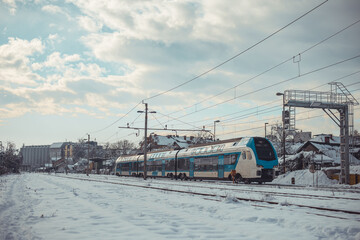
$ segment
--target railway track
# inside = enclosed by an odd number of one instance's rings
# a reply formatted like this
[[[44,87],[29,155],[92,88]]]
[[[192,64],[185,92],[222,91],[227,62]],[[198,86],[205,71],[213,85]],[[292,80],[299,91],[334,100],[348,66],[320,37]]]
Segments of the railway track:
[[[254,203],[254,206],[263,207],[275,206],[276,205],[291,207],[291,206],[307,209],[322,211],[323,213],[307,212],[310,214],[313,214],[323,216],[336,218],[343,219],[349,219],[347,218],[338,216],[334,216],[326,214],[323,214],[324,212],[333,213],[340,213],[349,214],[353,217],[355,216],[357,221],[360,221],[360,211],[356,211],[343,209],[337,209],[318,206],[285,202],[275,201],[276,200],[257,199],[246,197],[241,197],[237,196],[232,198],[233,200],[240,201],[244,201]],[[189,194],[203,197],[207,200],[219,201],[219,199],[225,199],[229,197],[228,195],[224,194],[219,194],[207,193],[196,191],[192,191],[180,189],[172,189],[164,187],[158,186],[153,186],[157,184],[149,183],[145,185],[142,185],[130,183],[118,182],[109,180],[93,179],[78,177],[66,176],[62,176],[56,175],[54,176],[65,178],[86,181],[104,183],[120,185],[147,189],[151,189],[168,192],[173,192],[185,194]],[[186,185],[179,185],[177,186],[186,187],[192,186],[190,187],[196,188],[200,186]],[[348,200],[360,200],[357,198],[345,198]],[[231,189],[225,188],[219,190],[238,190],[236,189]],[[299,197],[300,194],[296,194],[292,197]],[[281,194],[286,194],[285,192]],[[260,192],[263,193],[267,192]],[[205,188],[205,186],[202,187]],[[270,193],[273,194],[273,192]]]
[[[296,189],[310,188],[313,190],[320,190],[325,191],[336,192],[353,193],[360,194],[360,189],[358,188],[341,186],[341,188],[336,187],[318,186],[318,187],[302,185],[293,185],[283,184],[267,183],[261,185],[255,184],[251,184],[251,186],[256,187],[264,187],[277,188]],[[234,185],[230,182],[228,181],[206,180],[202,180],[205,182],[214,182],[218,184],[225,185]],[[244,183],[240,183],[237,185],[245,185]]]
[[[256,185],[243,185],[225,184],[232,187],[227,188],[212,186],[198,186],[200,185],[195,186],[190,184],[178,184],[166,182],[167,185],[179,186],[183,186],[200,188],[204,188],[222,190],[231,190],[233,191],[246,193],[249,192],[254,193],[271,194],[275,196],[292,197],[302,198],[309,199],[328,200],[335,199],[352,200],[356,200],[360,201],[360,198],[345,197],[333,196],[329,196],[310,194],[286,193],[277,192],[271,191],[258,190],[250,189],[252,190],[241,189],[238,187],[233,187],[236,186],[247,186],[245,187],[252,186],[258,186]]]
[[[152,182],[152,184],[165,184],[173,186],[190,187],[219,190],[229,190],[234,191],[240,193],[250,193],[270,194],[274,196],[278,196],[290,198],[296,197],[297,198],[325,200],[339,199],[346,200],[353,200],[360,201],[360,196],[359,198],[339,196],[329,196],[312,194],[308,194],[291,193],[287,192],[285,193],[273,191],[257,190],[252,188],[261,188],[268,186],[266,185],[259,185],[237,184],[233,184],[228,182],[212,180],[203,180],[200,182],[209,183],[214,183],[214,186],[204,186],[198,185],[194,186],[193,184],[186,184],[184,183],[180,184],[175,181],[162,179],[164,183],[156,183]],[[272,187],[276,186],[278,191],[278,187],[286,189],[288,185],[276,185],[274,184],[270,186]],[[225,185],[229,188],[219,187],[215,185]],[[344,192],[348,193],[360,193],[360,192],[345,191]],[[336,191],[338,189],[333,189],[332,193],[337,192],[342,192],[344,191]],[[243,186],[247,188],[251,187],[252,189],[242,189]],[[295,189],[302,189],[305,187],[298,187]],[[291,186],[290,189],[294,189]],[[330,187],[326,189],[331,189]],[[317,190],[319,189],[314,189]]]

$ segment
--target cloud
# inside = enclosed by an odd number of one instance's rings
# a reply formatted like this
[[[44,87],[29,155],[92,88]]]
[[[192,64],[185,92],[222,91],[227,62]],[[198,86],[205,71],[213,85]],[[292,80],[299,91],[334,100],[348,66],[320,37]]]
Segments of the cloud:
[[[15,15],[17,7],[16,2],[16,0],[2,0],[3,2],[9,6],[9,11],[11,15]]]
[[[3,107],[4,106],[0,107],[0,114],[2,119],[9,118],[7,119],[16,118],[25,114],[31,111],[30,109],[26,107],[27,106],[22,103],[10,103],[12,104],[7,104]]]
[[[30,57],[38,53],[42,53],[44,47],[40,39],[35,38],[30,41],[24,40],[17,38],[9,38],[8,43],[0,46],[0,81],[4,84],[17,84],[34,85],[37,80],[41,80],[42,78],[39,74],[33,73],[30,67]]]
[[[91,18],[87,16],[81,16],[77,18],[79,25],[84,29],[89,32],[97,32],[102,29],[103,24],[98,23]]]
[[[0,88],[0,93],[3,93],[1,99],[0,111],[4,118],[9,118],[18,117],[28,112],[38,113],[44,115],[50,115],[75,114],[81,109],[81,113],[99,117],[113,114],[109,109],[120,108],[126,108],[128,104],[119,104],[116,90],[121,88],[128,92],[126,101],[130,99],[137,92],[126,90],[132,84],[122,77],[109,75],[105,75],[106,69],[91,61],[91,59],[84,59],[78,54],[64,54],[56,51],[48,54],[45,47],[39,38],[29,41],[16,38],[9,38],[8,43],[0,46],[0,82],[4,83]],[[51,34],[48,39],[55,40],[58,38],[58,34]],[[44,61],[36,61],[45,57]]]
[[[68,65],[74,62],[77,62],[81,60],[80,56],[77,54],[68,55],[66,54],[62,54],[59,52],[53,52],[52,54],[47,57],[46,61],[41,64],[39,64],[43,67],[54,68],[60,71],[60,70],[63,71],[68,67]],[[39,67],[38,65],[37,68]]]
[[[62,9],[58,6],[54,5],[46,5],[42,7],[42,10],[46,12],[48,12],[53,14],[62,13],[60,14],[64,13]]]
[[[237,111],[248,110],[273,100],[281,109],[281,99],[277,99],[274,93],[290,88],[302,89],[311,88],[350,73],[358,64],[358,60],[350,65],[341,65],[261,91],[256,90],[298,75],[298,64],[291,61],[235,88],[231,88],[241,83],[293,56],[356,20],[359,4],[353,1],[344,5],[331,0],[323,6],[254,48],[200,77],[196,77],[259,41],[318,4],[310,1],[272,1],[252,0],[236,1],[196,0],[170,1],[110,0],[106,1],[88,0],[75,0],[59,1],[39,0],[18,2],[7,0],[6,5],[20,13],[13,21],[8,12],[1,29],[3,36],[8,37],[8,42],[0,46],[0,95],[0,116],[17,117],[30,112],[27,116],[61,115],[63,120],[76,115],[87,119],[90,127],[95,118],[105,118],[111,122],[124,114],[143,99],[156,95],[194,78],[191,82],[148,101],[150,107],[160,113],[176,112],[171,117],[194,113],[179,120],[201,125],[205,122],[211,123],[220,116],[229,115]],[[300,72],[304,73],[337,61],[353,56],[359,49],[356,41],[359,37],[357,25],[351,30],[319,45],[301,56]],[[280,109],[277,114],[273,112],[240,120],[252,122],[254,128],[267,116],[280,116]],[[130,115],[123,121],[129,121],[138,117],[136,113]],[[226,90],[230,90],[212,98],[208,98]],[[201,110],[219,103],[217,107]],[[171,121],[175,128],[179,122]],[[355,77],[348,81],[358,81]],[[95,124],[103,125],[104,121]]]
[[[65,8],[55,5],[49,4],[51,5],[46,5],[41,8],[42,11],[51,14],[56,15],[56,14],[60,15],[64,15],[70,22],[72,19],[72,18],[68,12],[67,12]]]

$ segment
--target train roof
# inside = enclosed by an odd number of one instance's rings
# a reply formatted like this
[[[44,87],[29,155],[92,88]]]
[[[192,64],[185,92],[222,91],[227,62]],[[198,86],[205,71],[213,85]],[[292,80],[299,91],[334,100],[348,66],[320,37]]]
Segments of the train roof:
[[[205,144],[196,145],[192,147],[179,150],[174,150],[151,152],[147,154],[149,161],[160,159],[169,159],[177,157],[186,157],[196,155],[208,155],[215,154],[221,152],[225,153],[227,152],[231,152],[240,147],[246,146],[248,142],[251,137],[240,138],[232,139]],[[117,159],[116,162],[121,162],[144,161],[144,155],[134,155],[130,156],[122,156]]]

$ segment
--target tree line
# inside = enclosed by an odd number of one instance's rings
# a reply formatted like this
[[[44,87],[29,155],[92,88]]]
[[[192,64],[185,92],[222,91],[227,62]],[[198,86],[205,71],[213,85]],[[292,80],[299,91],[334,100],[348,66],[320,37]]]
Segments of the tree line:
[[[20,156],[18,151],[16,148],[15,144],[11,142],[7,142],[5,146],[4,146],[2,142],[0,140],[0,175],[8,173],[19,173],[21,162],[21,156]]]

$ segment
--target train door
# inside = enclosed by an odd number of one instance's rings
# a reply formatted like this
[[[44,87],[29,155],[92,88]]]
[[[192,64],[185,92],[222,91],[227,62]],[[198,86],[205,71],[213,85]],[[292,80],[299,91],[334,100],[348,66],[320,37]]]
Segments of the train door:
[[[224,178],[224,155],[220,155],[218,159],[218,178]]]
[[[194,176],[194,158],[190,158],[189,174],[189,177],[193,178]]]
[[[165,160],[162,160],[162,175],[164,178],[165,174]]]

